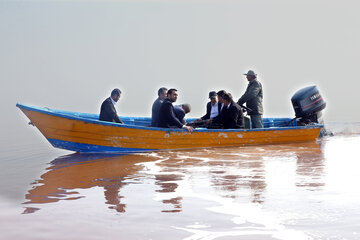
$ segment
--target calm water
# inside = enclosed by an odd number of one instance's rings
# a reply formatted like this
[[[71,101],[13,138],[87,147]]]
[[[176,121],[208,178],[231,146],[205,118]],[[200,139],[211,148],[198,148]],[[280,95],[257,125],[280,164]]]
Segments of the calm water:
[[[360,142],[359,125],[332,124],[336,136],[322,139],[316,142],[185,151],[176,151],[129,155],[93,155],[75,154],[54,149],[36,134],[27,139],[10,142],[2,141],[3,148],[0,155],[1,172],[0,179],[0,239],[182,239],[186,240],[241,239],[360,239]]]

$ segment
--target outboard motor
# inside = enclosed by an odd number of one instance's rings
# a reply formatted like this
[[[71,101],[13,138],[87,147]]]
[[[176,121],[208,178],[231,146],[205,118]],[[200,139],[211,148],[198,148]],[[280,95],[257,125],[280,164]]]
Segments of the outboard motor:
[[[310,86],[299,90],[295,93],[291,99],[293,107],[295,112],[296,118],[298,121],[299,125],[307,125],[313,123],[320,123],[324,125],[321,118],[322,114],[321,111],[326,107],[326,103],[320,94],[316,86]],[[324,127],[319,136],[332,135],[330,132],[327,132]]]

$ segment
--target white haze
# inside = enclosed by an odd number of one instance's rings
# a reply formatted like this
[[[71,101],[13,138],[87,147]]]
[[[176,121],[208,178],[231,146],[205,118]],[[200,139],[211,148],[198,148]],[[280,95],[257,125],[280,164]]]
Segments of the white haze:
[[[0,55],[1,127],[4,131],[18,130],[26,127],[24,119],[15,107],[17,102],[39,106],[75,111],[98,113],[101,102],[108,96],[113,88],[118,87],[124,92],[117,106],[120,115],[150,116],[151,106],[159,86],[174,87],[179,90],[179,103],[191,103],[193,118],[204,114],[209,91],[224,89],[230,91],[237,100],[245,90],[248,83],[242,74],[251,68],[256,71],[264,89],[264,117],[294,117],[290,98],[300,88],[316,84],[328,104],[323,114],[326,121],[360,121],[360,113],[358,105],[360,40],[359,1],[127,1],[39,1],[0,1]]]

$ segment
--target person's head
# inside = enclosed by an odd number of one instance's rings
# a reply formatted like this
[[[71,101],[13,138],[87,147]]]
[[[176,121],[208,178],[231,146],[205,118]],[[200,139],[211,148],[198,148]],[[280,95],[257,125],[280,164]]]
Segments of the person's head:
[[[218,101],[219,103],[223,103],[223,95],[227,92],[225,90],[221,90],[217,92]]]
[[[116,102],[120,99],[121,93],[121,91],[120,90],[116,88],[117,89],[112,90],[111,94],[111,98]]]
[[[218,99],[217,101],[217,93],[215,91],[211,91],[210,93],[209,91],[209,98],[212,104],[213,104],[217,103]]]
[[[233,101],[232,96],[230,93],[225,93],[223,96],[223,101],[226,106],[227,106]]]
[[[185,113],[186,114],[190,112],[191,110],[191,105],[186,103],[187,104],[183,104],[181,105]]]
[[[250,81],[256,79],[257,75],[253,70],[249,70],[246,74],[243,75],[246,75],[247,80]]]
[[[163,87],[158,90],[158,95],[161,100],[164,100],[166,98],[167,92],[167,88]]]
[[[170,89],[167,91],[167,98],[172,102],[176,102],[178,96],[177,91],[177,89],[172,89],[174,88]]]

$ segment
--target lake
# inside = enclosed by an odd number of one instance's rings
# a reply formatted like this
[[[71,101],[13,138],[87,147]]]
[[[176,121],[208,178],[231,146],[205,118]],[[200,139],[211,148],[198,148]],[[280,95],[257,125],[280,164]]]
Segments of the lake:
[[[332,123],[328,127],[336,136],[322,138],[315,142],[181,151],[168,151],[127,155],[105,154],[79,154],[54,149],[42,138],[35,134],[9,142],[2,138],[0,160],[2,172],[0,176],[1,239],[182,239],[186,240],[237,239],[360,239],[360,189],[357,185],[360,181],[360,132],[358,123]]]

